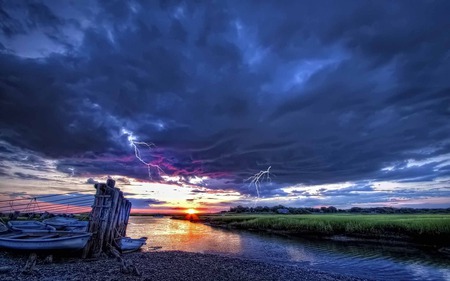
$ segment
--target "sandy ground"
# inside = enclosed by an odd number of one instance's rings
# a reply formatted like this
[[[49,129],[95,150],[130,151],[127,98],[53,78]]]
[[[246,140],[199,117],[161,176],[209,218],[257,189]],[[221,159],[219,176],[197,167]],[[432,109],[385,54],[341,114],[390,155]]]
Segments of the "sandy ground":
[[[124,259],[132,262],[139,272],[140,276],[122,273],[120,269],[120,263],[114,258],[103,257],[97,260],[88,261],[77,258],[62,257],[54,256],[52,264],[45,264],[43,255],[39,256],[35,273],[28,274],[21,272],[29,255],[23,254],[16,254],[5,252],[0,252],[0,280],[6,281],[11,280],[129,280],[211,280],[321,280],[329,281],[334,280],[364,280],[352,277],[321,272],[305,268],[287,265],[281,265],[215,255],[173,251],[169,252],[157,251],[144,253],[140,252],[122,255]]]

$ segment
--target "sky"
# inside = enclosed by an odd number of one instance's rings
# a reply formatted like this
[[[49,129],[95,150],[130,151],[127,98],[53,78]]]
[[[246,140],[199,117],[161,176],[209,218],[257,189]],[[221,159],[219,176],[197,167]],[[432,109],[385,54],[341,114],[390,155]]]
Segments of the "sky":
[[[228,210],[232,205],[309,207],[332,206],[340,208],[389,206],[394,207],[450,208],[450,1],[107,1],[56,1],[0,1],[0,199],[75,192],[87,194],[94,192],[93,184],[111,177],[132,202],[134,211],[169,212],[190,208],[206,211]],[[258,185],[250,178],[261,170],[263,174]]]

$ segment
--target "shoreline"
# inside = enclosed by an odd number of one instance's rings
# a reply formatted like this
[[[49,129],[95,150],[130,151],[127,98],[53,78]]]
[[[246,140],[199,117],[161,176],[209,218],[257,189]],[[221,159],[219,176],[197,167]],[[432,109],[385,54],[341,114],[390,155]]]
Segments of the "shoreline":
[[[250,231],[252,232],[273,234],[291,238],[310,238],[336,241],[355,242],[402,245],[406,246],[413,245],[432,249],[449,251],[450,245],[450,230],[447,225],[450,221],[449,215],[427,217],[412,215],[395,215],[391,216],[377,215],[309,215],[241,214],[232,214],[227,216],[209,215],[199,216],[195,223],[201,223],[213,227],[225,229]],[[186,220],[181,216],[173,218]]]
[[[160,281],[169,280],[197,280],[201,281],[220,280],[304,280],[347,281],[360,281],[368,279],[319,271],[300,266],[276,264],[241,258],[228,257],[220,255],[175,251],[157,251],[153,252],[136,252],[122,255],[125,260],[131,261],[141,274],[139,276],[121,273],[119,263],[115,258],[102,257],[96,260],[84,260],[80,258],[55,256],[51,264],[44,264],[44,256],[39,256],[36,266],[36,272],[32,274],[20,273],[28,258],[27,254],[0,252],[0,268],[11,268],[6,272],[0,271],[0,279],[6,281],[29,280],[156,280]]]
[[[447,244],[426,244],[420,243],[406,236],[391,236],[387,235],[383,237],[379,237],[358,235],[349,235],[341,234],[325,235],[316,233],[308,232],[303,233],[279,230],[267,229],[255,229],[239,227],[224,223],[213,223],[206,221],[197,221],[194,223],[201,223],[210,227],[228,230],[243,231],[248,231],[254,233],[276,235],[292,239],[296,239],[300,238],[305,239],[332,241],[346,243],[356,243],[382,245],[404,247],[414,247],[422,250],[441,254],[450,257],[450,246]]]

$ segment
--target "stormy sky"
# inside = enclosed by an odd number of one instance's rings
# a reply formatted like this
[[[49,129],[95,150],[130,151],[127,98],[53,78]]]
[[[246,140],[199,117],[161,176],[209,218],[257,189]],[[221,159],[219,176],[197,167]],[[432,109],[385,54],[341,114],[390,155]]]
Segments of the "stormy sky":
[[[13,197],[17,194],[60,193],[76,190],[92,190],[92,184],[111,176],[133,199],[136,208],[180,208],[187,206],[209,209],[224,209],[237,204],[304,206],[339,206],[450,207],[450,1],[85,1],[56,1],[0,1],[0,196]],[[270,167],[270,181],[261,179],[259,196],[249,177]]]

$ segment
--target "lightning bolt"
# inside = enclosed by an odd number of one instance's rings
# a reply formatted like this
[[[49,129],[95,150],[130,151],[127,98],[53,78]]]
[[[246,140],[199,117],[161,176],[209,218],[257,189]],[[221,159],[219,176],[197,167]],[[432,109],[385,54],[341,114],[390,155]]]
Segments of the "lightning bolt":
[[[136,158],[142,163],[147,166],[149,177],[151,180],[152,178],[151,172],[152,168],[160,175],[161,174],[165,174],[161,167],[158,165],[147,162],[142,159],[140,149],[139,151],[138,145],[142,145],[147,147],[150,150],[156,147],[153,143],[140,142],[134,141],[132,139],[131,144],[134,148]]]
[[[127,134],[129,143],[133,148],[135,153],[135,157],[143,164],[147,166],[149,178],[152,179],[152,172],[151,174],[152,169],[156,171],[158,175],[165,174],[165,173],[159,165],[153,164],[142,159],[141,152],[138,146],[143,146],[149,149],[150,150],[154,149],[156,146],[155,144],[151,143],[136,141],[135,142],[135,138],[132,133],[132,132],[122,129],[122,133]]]
[[[255,186],[257,193],[257,197],[259,200],[260,196],[260,188],[261,182],[265,181],[267,182],[271,182],[270,172],[271,166],[269,166],[266,170],[262,170],[255,174],[256,175],[251,176],[244,181],[250,181],[250,186],[253,185]]]

